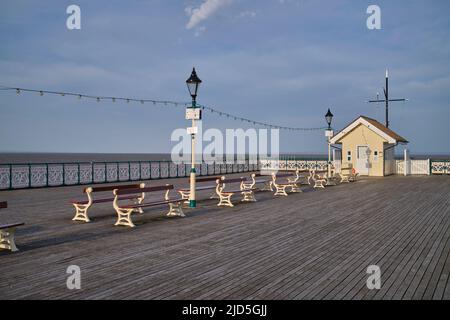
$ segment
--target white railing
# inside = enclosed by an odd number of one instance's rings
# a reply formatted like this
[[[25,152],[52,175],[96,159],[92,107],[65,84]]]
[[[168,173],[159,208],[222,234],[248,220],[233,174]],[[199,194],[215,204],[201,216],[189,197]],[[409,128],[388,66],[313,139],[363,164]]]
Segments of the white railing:
[[[335,172],[340,173],[341,171],[342,165],[342,161],[340,160],[334,160],[333,163],[333,167],[334,165]]]
[[[281,171],[292,170],[307,170],[311,169],[318,170],[327,170],[328,166],[326,160],[316,160],[312,159],[302,160],[285,160],[282,159],[278,160],[260,160],[260,170],[277,170]]]
[[[406,168],[405,165],[405,161],[403,160],[396,160],[395,170],[395,174],[404,175],[429,175],[430,173],[430,160],[410,160],[406,161]]]

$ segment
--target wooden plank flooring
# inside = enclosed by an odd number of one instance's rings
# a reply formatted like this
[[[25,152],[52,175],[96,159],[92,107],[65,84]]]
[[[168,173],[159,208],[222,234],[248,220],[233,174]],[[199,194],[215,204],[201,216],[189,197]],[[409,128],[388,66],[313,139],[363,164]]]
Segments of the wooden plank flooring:
[[[27,224],[18,230],[16,240],[20,253],[0,252],[0,299],[439,299],[450,300],[450,176],[432,176],[428,177],[402,177],[370,178],[321,190],[303,187],[305,192],[275,199],[270,192],[257,193],[257,203],[239,203],[233,208],[217,208],[216,201],[207,199],[211,191],[199,192],[202,199],[197,210],[185,209],[186,218],[170,218],[163,216],[167,208],[150,208],[142,215],[134,215],[135,228],[114,227],[115,214],[111,204],[102,204],[92,207],[90,224],[72,222],[73,210],[67,200],[81,196],[81,186],[0,192],[0,201],[8,201],[9,208],[0,211],[0,223],[22,221]],[[68,265],[78,265],[81,269],[81,290],[67,290],[66,285]],[[366,285],[368,265],[378,265],[381,269],[381,290],[369,290]],[[148,181],[151,186],[169,182],[180,186],[186,184],[186,179]]]

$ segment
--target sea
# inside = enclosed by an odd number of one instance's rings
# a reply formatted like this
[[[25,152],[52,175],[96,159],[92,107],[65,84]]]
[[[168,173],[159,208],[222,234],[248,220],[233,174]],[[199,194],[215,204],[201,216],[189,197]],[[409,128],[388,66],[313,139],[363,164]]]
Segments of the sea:
[[[50,153],[2,152],[0,155],[0,164],[35,163],[61,163],[112,162],[156,161],[171,161],[171,155],[167,153]],[[287,153],[279,155],[281,159],[307,159],[322,160],[327,159],[327,154],[301,153]],[[450,160],[450,154],[441,153],[443,154],[411,154],[411,159],[425,159],[446,160]],[[402,159],[404,155],[398,154],[395,158]]]

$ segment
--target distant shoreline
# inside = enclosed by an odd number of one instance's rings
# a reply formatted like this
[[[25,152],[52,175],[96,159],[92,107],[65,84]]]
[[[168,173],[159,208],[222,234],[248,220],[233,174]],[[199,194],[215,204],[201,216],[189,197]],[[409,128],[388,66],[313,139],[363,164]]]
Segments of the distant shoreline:
[[[167,153],[141,154],[131,153],[46,153],[41,153],[7,152],[2,152],[0,155],[0,164],[31,163],[43,163],[94,162],[122,162],[145,161],[171,161],[171,155]],[[327,159],[327,154],[300,153],[296,154],[292,153],[279,155],[285,159],[293,158],[316,159]],[[411,154],[411,158],[416,159],[423,159],[450,160],[450,154]],[[396,158],[401,159],[402,155],[398,154]]]

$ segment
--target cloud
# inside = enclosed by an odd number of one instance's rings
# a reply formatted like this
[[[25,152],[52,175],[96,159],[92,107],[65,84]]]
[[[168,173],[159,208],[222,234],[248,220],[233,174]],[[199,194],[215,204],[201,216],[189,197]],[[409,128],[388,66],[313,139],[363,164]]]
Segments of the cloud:
[[[198,37],[207,29],[205,28],[207,27],[201,26],[197,28],[194,35],[196,36],[194,37]]]
[[[185,11],[189,16],[190,14],[190,19],[186,26],[187,29],[191,29],[203,21],[206,20],[217,12],[221,8],[225,6],[230,4],[233,0],[205,0],[199,7],[194,9],[190,7],[186,8]]]

